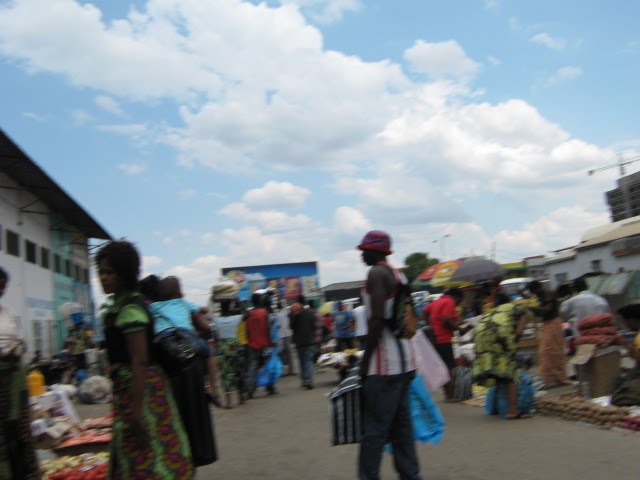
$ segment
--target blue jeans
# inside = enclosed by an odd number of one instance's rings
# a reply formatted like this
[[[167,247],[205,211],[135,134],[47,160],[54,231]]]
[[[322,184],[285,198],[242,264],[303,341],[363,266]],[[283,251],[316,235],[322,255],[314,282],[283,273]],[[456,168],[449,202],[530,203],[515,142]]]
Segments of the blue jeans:
[[[380,464],[385,444],[390,441],[393,451],[394,465],[401,480],[421,480],[418,460],[416,452],[410,411],[409,396],[410,385],[413,376],[409,374],[388,376],[368,376],[363,379],[363,433],[360,446],[359,461],[359,480],[379,480]]]
[[[298,354],[300,365],[300,375],[303,386],[311,386],[313,382],[313,363],[315,351],[315,345],[307,345],[305,346],[298,346],[296,347]]]

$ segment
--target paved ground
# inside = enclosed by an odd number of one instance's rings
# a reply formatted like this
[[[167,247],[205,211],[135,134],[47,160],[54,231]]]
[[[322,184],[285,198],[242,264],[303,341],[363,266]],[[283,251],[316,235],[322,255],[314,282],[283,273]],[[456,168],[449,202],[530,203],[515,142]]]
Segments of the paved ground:
[[[482,409],[461,405],[440,405],[448,424],[444,440],[439,446],[425,445],[418,446],[424,480],[534,480],[566,480],[570,479],[593,480],[636,480],[640,478],[640,463],[637,458],[640,447],[640,433],[603,430],[565,421],[543,417],[514,421],[507,421],[485,416]],[[244,479],[313,480],[354,479],[357,446],[331,447],[326,394],[336,385],[337,376],[333,370],[317,374],[317,388],[311,391],[301,390],[296,377],[284,377],[279,386],[280,393],[274,397],[264,397],[260,394],[246,405],[229,410],[215,409],[214,413],[220,460],[215,464],[199,469],[198,479]],[[102,415],[106,410],[106,406],[79,406],[78,411],[83,418]],[[391,457],[384,455],[382,479],[394,479]]]

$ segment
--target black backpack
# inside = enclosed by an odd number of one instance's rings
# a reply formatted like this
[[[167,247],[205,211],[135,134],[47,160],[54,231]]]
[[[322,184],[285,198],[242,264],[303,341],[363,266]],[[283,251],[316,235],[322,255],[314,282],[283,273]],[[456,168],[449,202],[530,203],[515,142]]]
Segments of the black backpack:
[[[392,317],[389,319],[385,319],[385,324],[393,333],[398,338],[412,338],[416,332],[417,328],[417,319],[411,294],[411,289],[409,284],[403,281],[398,276],[388,265],[382,264],[391,270],[396,280],[396,284],[392,310]]]

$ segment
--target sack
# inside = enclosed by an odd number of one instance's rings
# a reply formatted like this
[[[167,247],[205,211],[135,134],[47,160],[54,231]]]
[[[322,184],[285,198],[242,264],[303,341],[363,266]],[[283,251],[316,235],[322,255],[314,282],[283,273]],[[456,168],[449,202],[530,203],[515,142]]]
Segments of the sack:
[[[447,367],[435,349],[432,343],[429,342],[425,336],[417,334],[411,340],[416,356],[416,362],[419,374],[422,376],[427,387],[431,391],[435,391],[450,381],[450,374]]]
[[[190,365],[195,358],[196,348],[195,340],[189,333],[182,329],[177,328],[170,331],[166,331],[161,332],[155,336],[154,342],[157,346],[161,365],[169,373],[178,371]]]
[[[611,401],[612,405],[619,406],[631,406],[640,405],[640,379],[636,378],[626,381],[614,391]]]
[[[470,367],[456,367],[454,370],[454,389],[453,398],[456,400],[466,400],[472,397],[472,379],[473,381],[472,370]]]
[[[269,356],[262,368],[258,374],[256,382],[258,387],[264,387],[274,385],[282,375],[283,365],[276,348],[275,347],[270,350]]]
[[[362,433],[362,413],[361,396],[362,390],[361,377],[356,373],[345,378],[329,396],[330,403],[329,407],[332,435],[332,446],[358,443],[361,441]]]

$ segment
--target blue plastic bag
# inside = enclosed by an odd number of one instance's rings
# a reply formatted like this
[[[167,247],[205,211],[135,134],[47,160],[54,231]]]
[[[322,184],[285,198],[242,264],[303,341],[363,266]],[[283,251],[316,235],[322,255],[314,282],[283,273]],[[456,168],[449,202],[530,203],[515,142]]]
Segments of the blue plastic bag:
[[[432,398],[421,375],[417,373],[410,386],[410,407],[414,438],[422,443],[432,443],[435,445],[439,444],[444,434],[446,422],[438,407]],[[385,451],[392,453],[392,447],[390,443],[385,446]]]
[[[517,407],[518,411],[526,413],[530,412],[534,407],[535,389],[531,377],[523,371],[519,372],[518,394]],[[506,390],[501,390],[499,394],[496,394],[496,387],[490,387],[486,395],[485,410],[487,415],[499,415],[504,418],[508,411]]]
[[[283,365],[276,348],[272,348],[268,359],[265,363],[259,373],[257,379],[257,386],[262,387],[274,385],[282,375]]]

